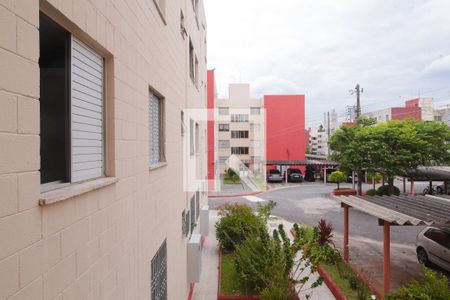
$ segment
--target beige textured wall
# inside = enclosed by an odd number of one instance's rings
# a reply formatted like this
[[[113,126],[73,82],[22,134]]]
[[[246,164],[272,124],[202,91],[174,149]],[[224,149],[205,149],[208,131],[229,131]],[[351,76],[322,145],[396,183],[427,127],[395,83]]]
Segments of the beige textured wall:
[[[203,3],[199,0],[198,27],[190,0],[166,1],[164,22],[152,0],[123,1],[119,0],[0,0],[0,262],[0,299],[150,299],[150,261],[163,241],[167,238],[168,254],[168,299],[186,299],[189,287],[186,278],[186,239],[181,234],[181,212],[189,207],[188,200],[192,194],[184,191],[180,168],[185,157],[182,150],[180,110],[191,107],[201,108],[206,106],[206,30]],[[40,191],[39,120],[39,13],[40,9],[106,57],[107,79],[107,175],[119,178],[116,184],[50,205],[39,206]],[[167,165],[150,172],[148,166],[148,90],[150,85],[166,98],[166,149]],[[199,62],[200,77],[198,87],[194,86],[189,77],[188,64],[188,37],[183,38],[180,32],[180,10],[184,12],[186,32],[191,36]],[[204,178],[206,163],[200,162],[207,157],[204,149],[196,158]],[[200,133],[205,129],[202,123]]]

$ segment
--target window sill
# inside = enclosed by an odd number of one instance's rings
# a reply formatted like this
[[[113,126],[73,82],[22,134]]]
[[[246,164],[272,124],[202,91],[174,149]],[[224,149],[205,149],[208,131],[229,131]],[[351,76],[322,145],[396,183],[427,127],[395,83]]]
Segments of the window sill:
[[[149,168],[149,171],[153,171],[154,170],[159,169],[168,165],[168,163],[166,162],[160,162],[160,163],[153,165],[152,164]]]
[[[43,206],[48,205],[69,199],[101,188],[117,183],[118,179],[114,177],[105,177],[80,183],[76,183],[53,190],[41,193],[39,200],[39,205]]]

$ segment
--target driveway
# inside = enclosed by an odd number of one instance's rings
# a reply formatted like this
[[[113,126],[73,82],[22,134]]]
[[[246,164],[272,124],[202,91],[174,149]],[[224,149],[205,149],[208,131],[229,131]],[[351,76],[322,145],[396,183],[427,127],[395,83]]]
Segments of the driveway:
[[[272,213],[291,222],[313,226],[321,219],[325,219],[333,224],[335,235],[334,240],[338,249],[342,250],[343,242],[343,211],[339,202],[330,196],[331,191],[335,188],[335,184],[311,183],[306,182],[279,189],[275,189],[256,196],[222,199],[210,199],[209,204],[212,209],[217,208],[225,203],[234,202],[245,203],[255,207],[259,204],[271,200],[278,203]],[[349,218],[350,230],[350,260],[373,284],[377,288],[382,292],[383,240],[383,227],[379,226],[377,218],[358,211],[351,209]],[[391,226],[391,285],[393,289],[400,287],[414,278],[419,279],[421,271],[421,267],[417,261],[415,253],[415,239],[418,233],[422,230],[423,226]],[[419,185],[415,184],[417,190],[424,189]],[[371,185],[365,185],[364,190],[370,189]]]

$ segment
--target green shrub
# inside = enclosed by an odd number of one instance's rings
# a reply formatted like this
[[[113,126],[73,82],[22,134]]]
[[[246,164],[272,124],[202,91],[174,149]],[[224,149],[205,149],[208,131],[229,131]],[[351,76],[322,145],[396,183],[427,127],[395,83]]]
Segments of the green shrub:
[[[220,208],[219,213],[221,218],[216,224],[216,233],[217,239],[222,250],[226,252],[231,252],[235,250],[236,246],[243,243],[248,238],[257,234],[260,228],[266,228],[266,223],[271,210],[276,205],[272,202],[271,202],[265,206],[258,207],[258,214],[254,214],[252,208],[246,205],[235,203],[230,205],[228,204]]]
[[[428,269],[425,269],[424,276],[424,282],[413,281],[407,285],[399,289],[388,294],[386,300],[446,300],[450,299],[450,295],[449,280],[443,275],[441,275]]]
[[[367,191],[366,194],[368,196],[376,196],[378,194],[377,190],[373,189],[371,189]]]
[[[338,191],[340,187],[340,183],[345,182],[347,178],[347,177],[344,172],[339,171],[336,171],[332,172],[328,179],[331,182],[333,182],[337,184],[337,185]]]
[[[291,243],[284,230],[282,225],[279,225],[278,230],[274,230],[272,238],[268,233],[266,228],[261,228],[258,235],[250,238],[240,245],[236,247],[235,255],[236,269],[245,285],[250,287],[259,293],[262,299],[293,299],[293,292],[290,277],[292,269],[294,265],[294,254]]]
[[[390,191],[390,189],[389,185],[383,185],[378,188],[377,193],[380,196],[386,195],[390,196],[391,194],[396,196],[400,195],[400,191],[397,187],[393,186],[392,189],[392,191]]]
[[[382,180],[383,176],[378,172],[373,173],[375,174],[371,173],[368,173],[367,176],[367,182],[372,182],[373,177],[374,178],[376,183],[378,183]]]

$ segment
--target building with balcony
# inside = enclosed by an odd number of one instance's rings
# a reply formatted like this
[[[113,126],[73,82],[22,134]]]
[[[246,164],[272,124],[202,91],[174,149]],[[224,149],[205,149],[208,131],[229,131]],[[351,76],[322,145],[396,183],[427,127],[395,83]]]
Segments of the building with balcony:
[[[206,117],[192,112],[206,107],[206,22],[202,0],[183,1],[149,0],[123,1],[116,0],[88,1],[29,0],[25,1],[1,1],[0,6],[0,104],[0,299],[186,299],[196,279],[188,267],[188,243],[192,235],[198,240],[200,210],[206,202]]]

